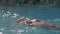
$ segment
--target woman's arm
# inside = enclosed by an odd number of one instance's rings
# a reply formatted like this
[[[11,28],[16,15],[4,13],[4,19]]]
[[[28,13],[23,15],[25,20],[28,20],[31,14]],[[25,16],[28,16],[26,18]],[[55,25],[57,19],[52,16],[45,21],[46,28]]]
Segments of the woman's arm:
[[[60,29],[60,26],[59,26],[52,24],[43,24],[41,27],[49,29]]]

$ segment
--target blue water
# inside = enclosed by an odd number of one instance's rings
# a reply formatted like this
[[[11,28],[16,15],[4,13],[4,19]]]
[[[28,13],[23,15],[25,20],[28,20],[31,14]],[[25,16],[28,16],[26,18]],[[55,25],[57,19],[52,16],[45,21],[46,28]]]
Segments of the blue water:
[[[22,16],[29,17],[27,18],[34,19],[35,18],[39,20],[44,21],[47,23],[58,25],[60,25],[60,7],[51,7],[47,6],[49,7],[37,6],[22,6],[18,7],[0,7],[0,34],[60,34],[60,30],[49,29],[45,29],[40,27],[33,26],[35,27],[31,26],[27,26],[22,24],[20,26],[16,27],[10,26],[16,24],[17,19],[21,17]]]

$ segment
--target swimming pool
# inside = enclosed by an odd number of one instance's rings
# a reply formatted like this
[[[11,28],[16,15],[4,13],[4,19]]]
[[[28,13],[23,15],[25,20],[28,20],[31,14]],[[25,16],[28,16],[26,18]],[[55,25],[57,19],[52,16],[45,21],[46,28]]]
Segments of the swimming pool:
[[[60,34],[60,30],[46,29],[40,27],[36,27],[28,26],[21,24],[20,26],[16,27],[10,26],[16,24],[17,19],[22,16],[25,16],[31,19],[35,19],[34,18],[44,21],[46,21],[46,23],[50,23],[58,25],[60,25],[60,7],[50,7],[36,6],[22,6],[18,7],[0,7],[0,34]]]

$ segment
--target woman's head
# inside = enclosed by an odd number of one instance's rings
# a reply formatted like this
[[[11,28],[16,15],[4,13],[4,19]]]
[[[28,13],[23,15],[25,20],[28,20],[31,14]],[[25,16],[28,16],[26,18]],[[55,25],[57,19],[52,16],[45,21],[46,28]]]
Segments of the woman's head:
[[[26,20],[26,18],[25,17],[21,17],[19,20],[21,21],[19,22],[25,22]]]

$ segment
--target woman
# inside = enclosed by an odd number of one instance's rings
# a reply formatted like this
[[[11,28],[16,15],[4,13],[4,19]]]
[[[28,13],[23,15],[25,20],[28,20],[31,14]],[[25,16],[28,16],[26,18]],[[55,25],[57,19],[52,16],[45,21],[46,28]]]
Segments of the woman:
[[[43,22],[36,19],[31,20],[25,17],[20,17],[22,18],[18,19],[18,21],[16,25],[17,25],[17,26],[21,24],[25,24],[31,26],[39,26],[44,28],[55,29],[60,29],[60,26],[55,25],[51,24],[47,24]]]

